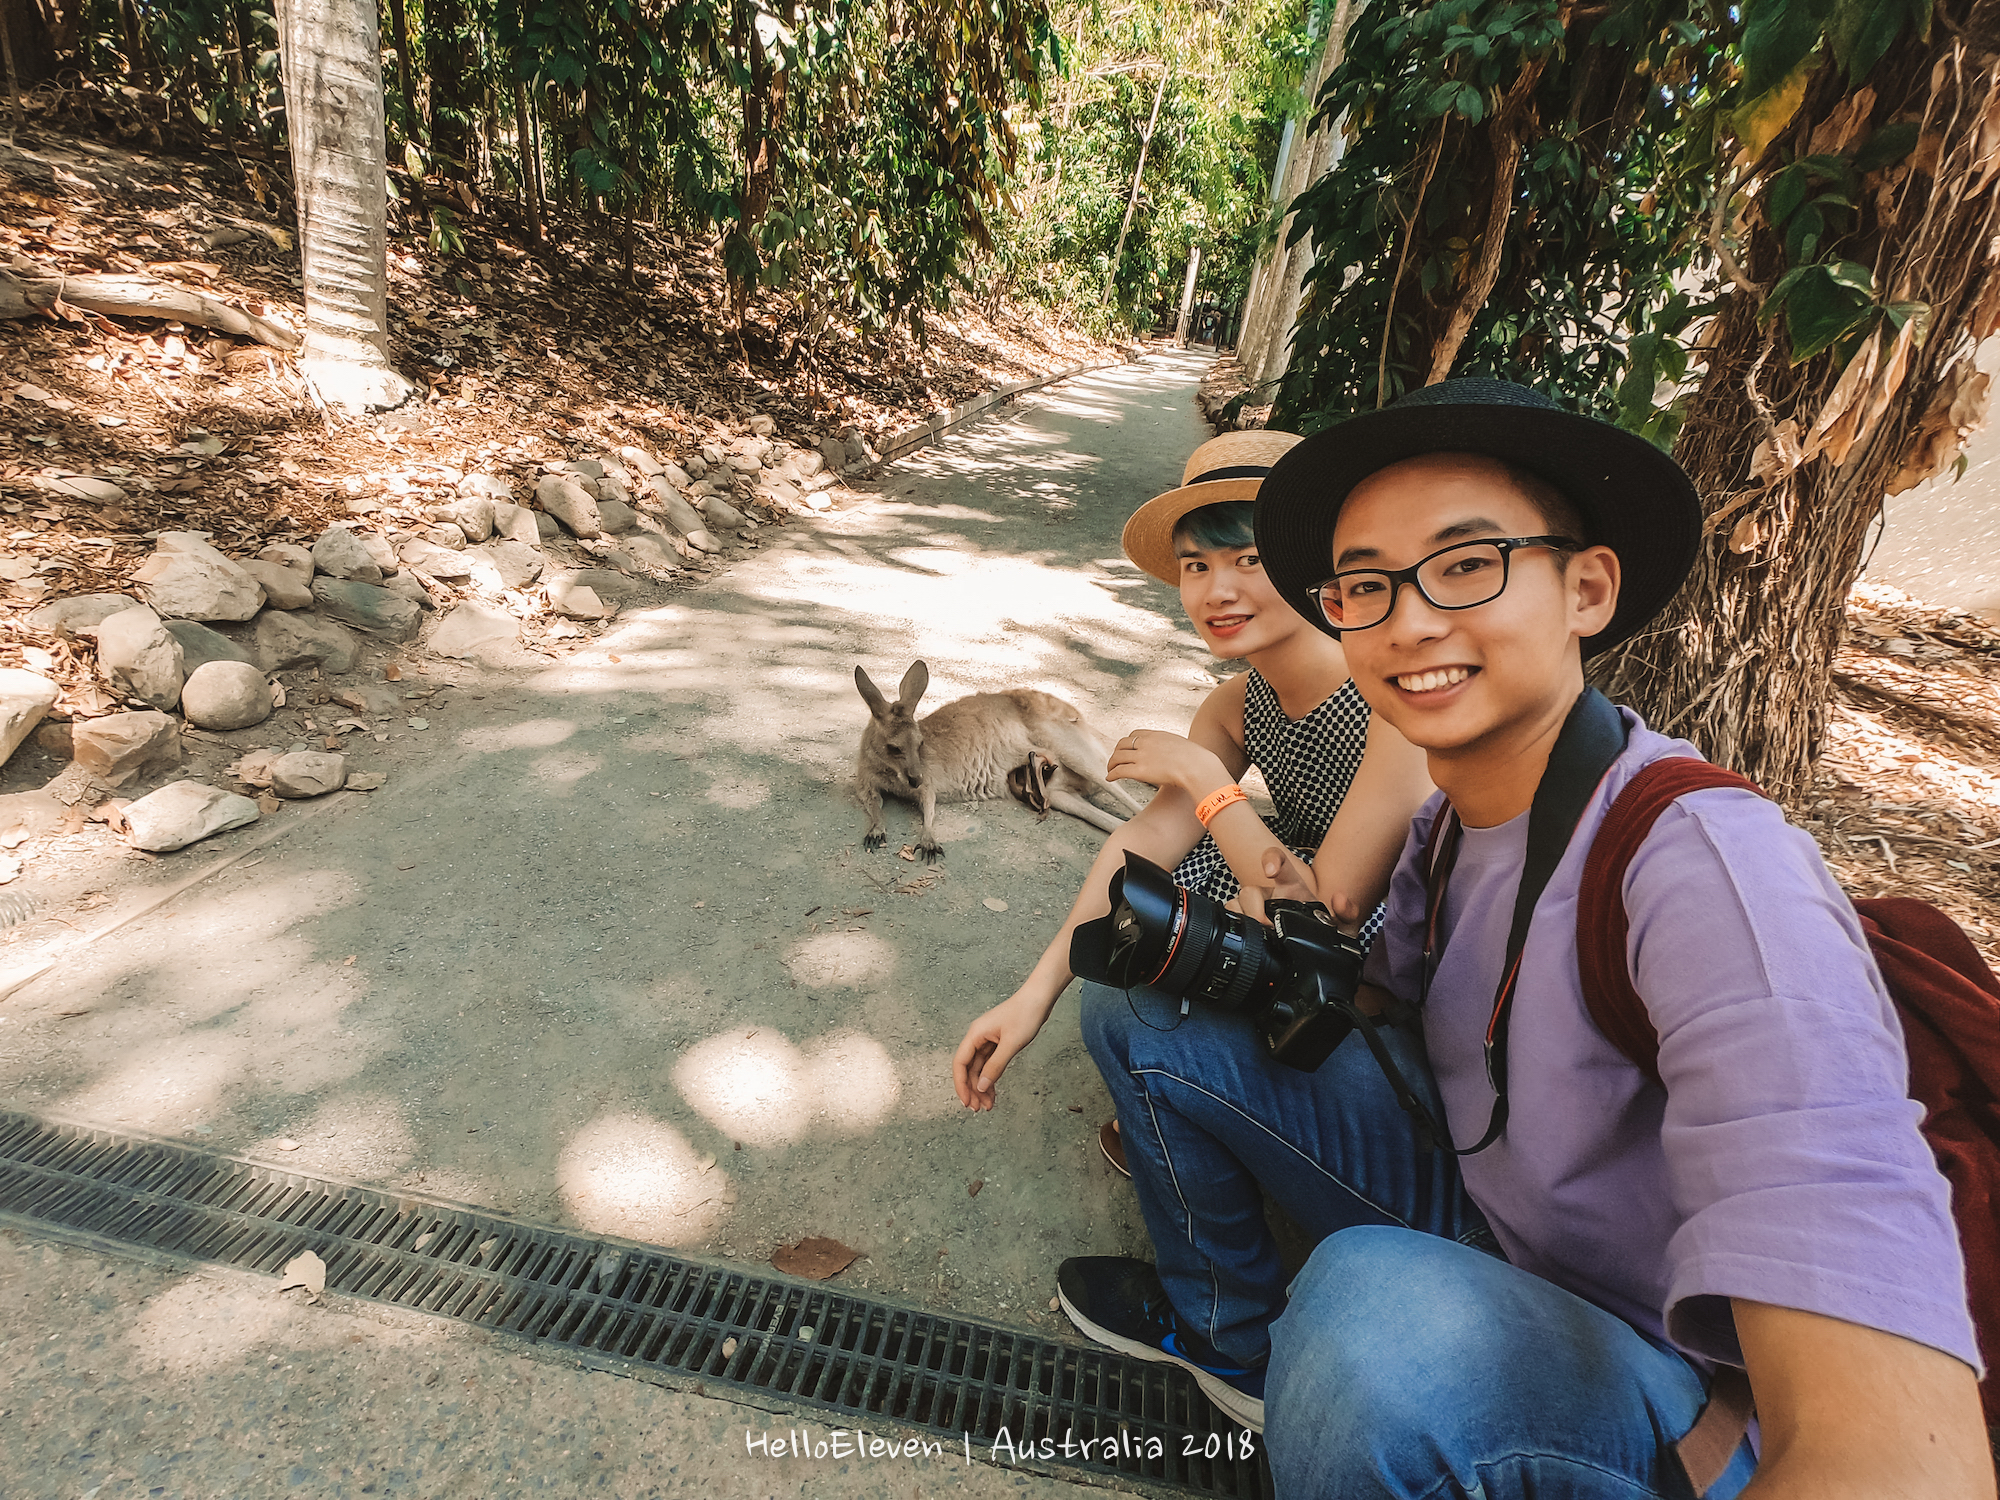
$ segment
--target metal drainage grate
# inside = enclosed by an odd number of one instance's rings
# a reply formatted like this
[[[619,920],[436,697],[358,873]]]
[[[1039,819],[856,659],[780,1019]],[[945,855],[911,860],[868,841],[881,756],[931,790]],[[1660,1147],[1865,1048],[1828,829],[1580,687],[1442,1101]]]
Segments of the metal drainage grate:
[[[0,1111],[0,1213],[93,1238],[271,1274],[308,1248],[326,1262],[328,1290],[494,1328],[625,1373],[756,1393],[865,1424],[869,1418],[919,1428],[947,1439],[947,1449],[989,1459],[1004,1428],[1022,1470],[1062,1476],[1122,1477],[1183,1493],[1261,1499],[1272,1492],[1260,1441],[1246,1458],[1242,1430],[1214,1410],[1185,1370],[992,1325],[846,1296],[824,1286],[724,1264],[704,1264],[631,1241],[585,1236],[419,1195],[392,1193],[289,1172],[164,1141]]]

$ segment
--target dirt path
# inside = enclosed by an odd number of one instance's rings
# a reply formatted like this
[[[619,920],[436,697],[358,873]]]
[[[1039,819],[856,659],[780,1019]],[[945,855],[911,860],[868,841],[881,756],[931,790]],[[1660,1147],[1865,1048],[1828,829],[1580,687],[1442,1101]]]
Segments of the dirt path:
[[[765,549],[666,607],[641,612],[562,664],[462,691],[434,723],[430,756],[371,799],[328,811],[13,995],[0,1010],[0,1093],[22,1107],[186,1137],[204,1145],[701,1251],[758,1260],[804,1235],[832,1235],[864,1253],[843,1280],[885,1296],[1050,1328],[1054,1264],[1065,1254],[1138,1250],[1145,1240],[1128,1187],[1101,1162],[1092,1137],[1106,1104],[1067,1004],[982,1119],[963,1115],[949,1091],[947,1059],[967,1019],[1011,990],[1066,907],[1097,838],[1083,824],[1000,803],[945,810],[943,878],[896,857],[915,817],[892,806],[888,850],[862,853],[862,815],[840,791],[865,714],[850,679],[856,661],[887,681],[924,656],[934,705],[968,690],[1030,685],[1068,694],[1104,729],[1185,725],[1209,662],[1170,594],[1122,561],[1117,531],[1133,504],[1177,482],[1183,458],[1204,436],[1191,402],[1203,359],[1160,355],[1052,389],[895,466],[866,506],[773,535]]]

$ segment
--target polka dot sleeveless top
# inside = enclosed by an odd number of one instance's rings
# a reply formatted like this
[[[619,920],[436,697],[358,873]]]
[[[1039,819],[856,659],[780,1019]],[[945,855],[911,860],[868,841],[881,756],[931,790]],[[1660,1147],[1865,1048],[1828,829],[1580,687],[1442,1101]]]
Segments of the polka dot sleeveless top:
[[[1273,687],[1253,667],[1249,673],[1244,706],[1244,747],[1251,762],[1259,769],[1270,791],[1276,814],[1264,820],[1281,843],[1310,865],[1362,762],[1370,711],[1351,678],[1303,718],[1289,720]],[[1206,834],[1174,870],[1175,883],[1225,902],[1237,895],[1240,886],[1212,837]],[[1379,906],[1364,925],[1363,938],[1371,941],[1384,915]]]

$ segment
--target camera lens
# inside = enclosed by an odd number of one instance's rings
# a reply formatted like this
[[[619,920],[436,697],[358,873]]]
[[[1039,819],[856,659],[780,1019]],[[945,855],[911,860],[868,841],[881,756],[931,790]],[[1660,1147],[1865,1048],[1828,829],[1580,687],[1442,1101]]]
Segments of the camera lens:
[[[1163,870],[1135,860],[1111,882],[1110,943],[1106,968],[1115,976],[1109,981],[1127,989],[1150,985],[1168,993],[1235,1009],[1278,976],[1260,924],[1204,896],[1176,886]]]

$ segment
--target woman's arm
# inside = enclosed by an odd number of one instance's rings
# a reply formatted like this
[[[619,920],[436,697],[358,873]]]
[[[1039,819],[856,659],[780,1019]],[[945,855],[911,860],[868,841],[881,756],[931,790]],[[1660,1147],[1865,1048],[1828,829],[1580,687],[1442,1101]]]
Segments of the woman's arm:
[[[1357,924],[1383,899],[1408,835],[1410,820],[1435,789],[1429,777],[1424,752],[1411,744],[1380,715],[1371,715],[1362,763],[1316,855],[1312,869],[1314,889],[1338,922]]]
[[[974,1020],[953,1057],[953,1085],[963,1105],[976,1111],[993,1107],[993,1085],[1013,1057],[1033,1040],[1072,978],[1069,957],[1072,936],[1079,925],[1109,913],[1109,880],[1124,867],[1126,851],[1134,852],[1169,870],[1199,842],[1204,829],[1194,815],[1195,801],[1182,787],[1167,779],[1142,812],[1109,835],[1096,857],[1071,910],[1030,974],[1013,995]],[[1227,696],[1234,694],[1239,733],[1243,684],[1240,676],[1220,686],[1206,698],[1190,733],[1200,733],[1206,742],[1203,753],[1231,769],[1219,784],[1224,784],[1247,768],[1242,746],[1228,735]],[[1140,732],[1182,742],[1182,738],[1154,731]],[[1116,752],[1110,765],[1120,764]]]

